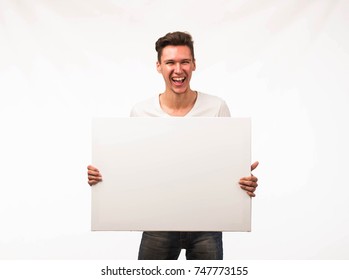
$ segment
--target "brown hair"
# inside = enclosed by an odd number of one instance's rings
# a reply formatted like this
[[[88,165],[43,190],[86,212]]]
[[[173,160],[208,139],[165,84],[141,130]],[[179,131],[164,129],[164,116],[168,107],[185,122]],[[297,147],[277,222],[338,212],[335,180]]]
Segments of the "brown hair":
[[[156,43],[155,44],[155,48],[157,52],[158,63],[159,61],[160,63],[162,52],[162,51],[165,47],[170,45],[175,46],[187,46],[190,48],[193,59],[195,60],[194,54],[194,50],[192,37],[189,33],[185,32],[175,31],[177,32],[168,33],[164,36],[158,39]]]

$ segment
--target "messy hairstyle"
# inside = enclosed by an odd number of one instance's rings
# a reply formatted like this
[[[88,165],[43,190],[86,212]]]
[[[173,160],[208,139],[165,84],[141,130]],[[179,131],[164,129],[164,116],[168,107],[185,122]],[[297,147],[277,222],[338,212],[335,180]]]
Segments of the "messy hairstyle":
[[[177,32],[168,33],[164,36],[158,39],[156,43],[155,44],[155,48],[157,52],[157,56],[158,62],[160,62],[162,53],[162,51],[165,47],[170,45],[173,46],[188,46],[191,52],[193,58],[195,61],[194,54],[194,50],[193,43],[194,43],[190,34],[189,33],[177,31]]]

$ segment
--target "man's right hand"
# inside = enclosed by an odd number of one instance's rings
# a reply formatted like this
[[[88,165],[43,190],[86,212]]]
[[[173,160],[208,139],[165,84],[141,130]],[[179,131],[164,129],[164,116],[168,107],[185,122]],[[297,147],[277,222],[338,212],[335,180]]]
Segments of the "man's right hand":
[[[91,187],[92,186],[102,181],[102,177],[98,169],[95,167],[91,165],[90,165],[87,167],[88,171],[88,183]]]

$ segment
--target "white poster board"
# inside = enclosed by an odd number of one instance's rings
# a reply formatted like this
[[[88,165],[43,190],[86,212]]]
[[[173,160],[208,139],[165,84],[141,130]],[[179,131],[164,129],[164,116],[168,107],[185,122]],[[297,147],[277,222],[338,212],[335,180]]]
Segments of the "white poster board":
[[[92,162],[100,171],[103,177],[103,181],[92,187],[92,230],[209,231],[251,231],[251,199],[238,185],[239,178],[250,175],[250,161],[251,131],[250,118],[174,118],[97,118],[92,121]]]

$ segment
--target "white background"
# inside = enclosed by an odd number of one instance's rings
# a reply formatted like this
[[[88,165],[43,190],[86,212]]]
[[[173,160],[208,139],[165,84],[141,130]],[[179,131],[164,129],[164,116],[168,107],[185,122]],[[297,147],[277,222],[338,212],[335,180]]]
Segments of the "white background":
[[[154,48],[155,41],[169,31],[188,31],[193,35],[196,49],[197,68],[192,80],[193,89],[220,96],[227,101],[234,117],[251,117],[253,121],[252,158],[261,162],[255,173],[259,178],[260,187],[253,202],[252,233],[224,233],[225,259],[349,259],[349,246],[347,162],[348,155],[349,83],[344,79],[348,76],[349,56],[349,2],[344,0],[305,0],[187,1],[142,0],[137,1],[105,0],[40,0],[24,1],[0,0],[0,168],[1,172],[0,219],[0,259],[136,259],[141,232],[90,232],[90,192],[86,176],[86,166],[91,162],[91,118],[98,116],[128,116],[132,104],[161,92],[164,88],[162,78],[155,70],[156,54]]]

